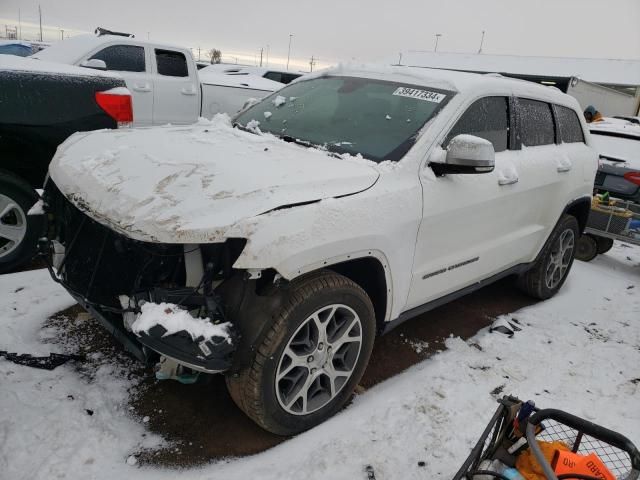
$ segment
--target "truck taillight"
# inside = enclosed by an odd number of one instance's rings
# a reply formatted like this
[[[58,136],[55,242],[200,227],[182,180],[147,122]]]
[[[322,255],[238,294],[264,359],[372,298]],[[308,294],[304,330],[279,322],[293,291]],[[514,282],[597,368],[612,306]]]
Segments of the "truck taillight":
[[[124,94],[120,91],[114,92],[107,91],[103,92],[96,92],[95,97],[96,103],[111,117],[117,122],[119,128],[132,126],[133,118],[132,99],[130,94]]]
[[[637,172],[628,172],[624,174],[624,179],[630,182],[640,186],[640,172],[636,171]]]

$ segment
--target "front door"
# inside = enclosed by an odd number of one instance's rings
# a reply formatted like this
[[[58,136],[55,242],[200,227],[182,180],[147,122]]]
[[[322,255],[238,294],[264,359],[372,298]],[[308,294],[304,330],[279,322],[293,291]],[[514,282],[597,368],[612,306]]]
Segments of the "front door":
[[[412,283],[406,309],[415,307],[473,284],[518,263],[523,250],[516,240],[526,220],[521,218],[521,211],[516,200],[518,189],[519,175],[515,161],[520,152],[512,151],[510,103],[509,98],[496,96],[478,99],[468,107],[445,138],[441,148],[446,148],[451,139],[460,134],[471,134],[491,141],[494,145],[496,166],[494,172],[479,174],[451,174],[436,178],[428,166],[421,174],[423,193],[423,217],[419,229],[414,260]]]

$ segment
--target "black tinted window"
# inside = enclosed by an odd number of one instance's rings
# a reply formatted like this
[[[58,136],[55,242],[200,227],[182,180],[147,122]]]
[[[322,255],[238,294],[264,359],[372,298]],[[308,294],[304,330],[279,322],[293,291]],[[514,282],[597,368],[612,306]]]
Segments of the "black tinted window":
[[[156,49],[155,52],[158,71],[158,74],[167,76],[184,77],[188,77],[188,70],[186,58],[182,53],[173,51]]]
[[[521,121],[520,126],[520,137],[523,145],[528,146],[537,146],[555,143],[555,135],[553,117],[550,105],[544,102],[525,99],[518,99],[518,107]]]
[[[263,76],[263,77],[276,82],[284,83],[282,80],[282,73],[278,72],[266,72]]]
[[[500,152],[508,149],[509,123],[508,100],[506,97],[487,97],[476,101],[471,105],[458,121],[450,132],[445,142],[445,146],[454,137],[461,134],[468,134],[477,136],[490,141],[493,145],[496,152]]]
[[[561,141],[567,143],[584,142],[584,136],[581,125],[576,112],[569,108],[556,105],[556,109],[558,125]]]
[[[92,56],[92,59],[104,60],[108,70],[138,72],[145,72],[145,67],[144,48],[139,46],[125,45],[114,45],[105,48]]]
[[[297,74],[294,74],[282,72],[269,71],[264,74],[263,77],[271,80],[285,84],[288,84],[301,75]]]

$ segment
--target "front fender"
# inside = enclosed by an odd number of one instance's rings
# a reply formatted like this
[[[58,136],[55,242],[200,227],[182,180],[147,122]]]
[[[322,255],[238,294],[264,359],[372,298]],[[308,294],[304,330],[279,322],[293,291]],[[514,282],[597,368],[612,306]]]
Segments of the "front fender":
[[[247,238],[247,244],[233,266],[237,269],[274,269],[288,281],[311,271],[354,259],[370,256],[378,259],[384,267],[389,293],[386,321],[396,317],[405,304],[410,284],[415,243],[422,205],[419,186],[405,190],[384,189],[384,194],[368,191],[355,195],[276,211],[250,218],[236,225],[237,235]],[[234,236],[234,232],[229,232],[229,236]]]

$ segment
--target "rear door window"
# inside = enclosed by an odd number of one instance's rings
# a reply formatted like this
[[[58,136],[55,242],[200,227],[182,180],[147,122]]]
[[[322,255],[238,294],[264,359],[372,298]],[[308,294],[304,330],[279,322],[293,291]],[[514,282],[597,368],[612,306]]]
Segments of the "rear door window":
[[[189,77],[186,58],[183,53],[169,50],[156,49],[155,52],[158,74],[165,76],[182,77]]]
[[[520,122],[520,138],[523,145],[530,147],[551,144],[555,144],[555,129],[551,107],[548,103],[536,100],[522,99],[518,99],[517,103],[518,107]]]
[[[560,139],[563,143],[573,143],[584,142],[584,136],[581,124],[575,111],[566,107],[555,105]]]
[[[144,47],[131,45],[112,45],[101,50],[92,56],[91,59],[98,59],[104,61],[108,70],[118,71],[141,72],[145,72],[145,56]]]
[[[507,97],[485,97],[474,102],[467,110],[457,122],[449,133],[445,141],[445,147],[456,136],[462,134],[468,134],[480,137],[489,141],[493,144],[495,152],[499,152],[507,150],[508,146],[509,130],[509,103]]]

